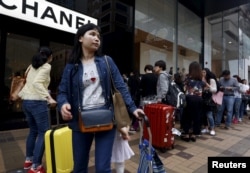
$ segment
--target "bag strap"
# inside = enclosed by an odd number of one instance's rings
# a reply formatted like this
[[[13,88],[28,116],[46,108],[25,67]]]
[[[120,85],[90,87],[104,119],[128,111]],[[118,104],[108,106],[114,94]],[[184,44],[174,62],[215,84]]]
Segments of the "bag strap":
[[[117,90],[114,84],[114,83],[111,72],[109,63],[108,62],[106,54],[105,57],[104,55],[105,61],[107,65],[108,72],[110,77],[111,83],[111,92],[113,95],[114,91],[116,91]]]
[[[29,66],[25,72],[24,75],[25,80],[26,79],[29,71],[30,71],[32,65],[29,65]]]

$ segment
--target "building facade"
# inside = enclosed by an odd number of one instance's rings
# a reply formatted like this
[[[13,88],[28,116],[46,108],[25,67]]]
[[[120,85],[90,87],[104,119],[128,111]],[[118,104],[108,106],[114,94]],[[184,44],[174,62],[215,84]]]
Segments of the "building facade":
[[[102,29],[102,52],[110,56],[114,59],[122,73],[128,73],[134,70],[139,70],[141,74],[146,64],[154,64],[154,62],[161,59],[167,61],[167,71],[172,67],[175,73],[178,70],[187,70],[190,62],[195,61],[199,61],[203,67],[208,67],[219,77],[223,69],[229,69],[233,75],[236,74],[245,79],[249,80],[250,30],[250,0],[188,0],[157,0],[153,1],[149,0],[39,0],[0,0],[0,63],[1,69],[0,78],[2,85],[0,85],[2,92],[0,94],[1,108],[5,113],[1,115],[0,122],[0,130],[26,127],[27,125],[19,103],[13,104],[9,102],[9,90],[12,77],[17,73],[22,75],[29,64],[32,56],[39,47],[43,45],[49,46],[53,51],[53,57],[50,89],[53,97],[56,98],[56,93],[62,71],[67,61],[68,56],[73,44],[74,36],[78,26],[87,22],[96,22]],[[52,122],[54,122],[56,110],[51,110]]]

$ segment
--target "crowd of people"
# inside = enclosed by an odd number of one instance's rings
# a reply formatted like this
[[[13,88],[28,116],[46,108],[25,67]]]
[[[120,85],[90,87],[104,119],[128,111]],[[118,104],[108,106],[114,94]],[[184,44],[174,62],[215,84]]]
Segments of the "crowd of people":
[[[131,85],[131,82],[135,76],[129,76],[126,80],[130,91],[137,103],[140,103],[146,99],[156,99],[156,103],[164,103],[163,100],[168,90],[168,86],[169,80],[168,76],[172,76],[172,78],[183,93],[185,93],[187,102],[186,107],[181,110],[181,114],[175,117],[180,121],[180,129],[182,132],[181,139],[187,142],[190,141],[196,142],[196,137],[202,134],[208,134],[214,136],[216,135],[216,128],[219,127],[228,130],[232,127],[232,124],[237,124],[242,122],[243,116],[247,116],[247,106],[249,103],[249,85],[246,79],[242,79],[237,75],[231,75],[230,70],[223,70],[220,76],[216,76],[209,68],[204,68],[196,61],[190,63],[187,74],[184,67],[180,72],[179,67],[176,73],[173,73],[173,67],[167,73],[166,62],[161,60],[154,63],[154,66],[149,64],[144,67],[145,74],[136,75],[137,81],[137,85]],[[217,103],[214,101],[214,97],[220,97],[221,102]],[[132,132],[135,128],[133,123],[131,130]]]
[[[110,98],[111,88],[108,81],[110,81],[108,73],[104,73],[107,69],[104,57],[100,52],[101,43],[100,28],[94,24],[89,23],[79,28],[75,36],[75,40],[72,52],[64,69],[58,89],[57,101],[50,96],[48,89],[50,81],[50,75],[52,56],[52,51],[47,47],[43,47],[34,55],[30,66],[31,69],[27,77],[27,81],[25,86],[19,94],[23,101],[23,109],[28,121],[30,131],[27,138],[26,149],[26,157],[24,163],[24,169],[27,169],[29,173],[44,173],[46,172],[42,164],[42,159],[44,152],[44,134],[49,129],[48,112],[48,103],[54,106],[57,105],[63,120],[67,121],[69,127],[72,131],[72,141],[74,166],[73,173],[88,172],[89,155],[91,146],[95,139],[95,171],[98,173],[104,172],[111,173],[111,163],[114,162],[117,173],[123,173],[125,169],[124,162],[135,154],[128,144],[129,137],[129,126],[124,128],[123,134],[120,134],[121,130],[115,127],[111,130],[93,133],[84,133],[79,130],[78,122],[79,120],[78,115],[80,111],[103,109],[113,110],[112,102]],[[121,93],[126,104],[132,120],[130,127],[130,132],[136,132],[139,128],[138,124],[139,114],[144,114],[142,102],[146,100],[152,100],[156,103],[163,103],[169,88],[170,80],[174,80],[178,87],[186,95],[186,106],[178,112],[181,112],[178,118],[182,132],[181,139],[187,142],[191,141],[195,142],[197,136],[203,133],[208,133],[213,136],[216,135],[216,128],[224,124],[223,129],[231,129],[232,123],[236,124],[242,122],[243,116],[246,115],[246,108],[249,101],[247,95],[249,91],[249,86],[246,79],[242,79],[237,75],[231,76],[230,70],[224,70],[218,78],[209,68],[204,68],[196,61],[190,62],[187,74],[184,68],[174,73],[172,66],[167,73],[167,65],[165,61],[161,60],[155,62],[155,64],[146,64],[144,70],[145,74],[141,74],[136,70],[130,73],[129,76],[120,73],[118,68],[112,58],[108,56],[107,60],[109,61],[111,74],[114,80],[114,84]],[[220,92],[224,94],[219,96],[221,96],[221,103],[215,102],[213,98]]]

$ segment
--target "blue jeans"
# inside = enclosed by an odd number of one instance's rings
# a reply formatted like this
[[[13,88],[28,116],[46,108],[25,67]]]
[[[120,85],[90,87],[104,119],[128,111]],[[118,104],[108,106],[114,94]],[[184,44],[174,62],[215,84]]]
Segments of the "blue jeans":
[[[92,143],[94,138],[95,138],[95,173],[111,173],[111,162],[112,150],[116,129],[115,127],[113,130],[95,133],[83,133],[79,131],[73,131],[72,134],[73,149],[74,167],[74,173],[88,173],[89,154]]]
[[[243,118],[241,117],[240,116],[240,108],[242,101],[242,99],[240,98],[235,98],[234,107],[234,114],[235,118],[240,119],[238,118]]]
[[[49,129],[49,121],[48,116],[49,116],[48,112],[49,110],[47,105],[47,101],[29,100],[24,100],[22,106],[24,113],[26,116],[29,128],[29,132],[28,136],[26,140],[26,157],[31,158],[33,157],[33,163],[32,167],[36,167],[42,164],[42,159],[44,152],[45,148],[44,139],[45,132]]]
[[[226,109],[227,113],[226,121],[225,123],[228,128],[231,124],[233,111],[234,105],[234,100],[235,100],[234,96],[223,96],[223,98],[222,105],[218,107],[218,111],[216,119],[216,125],[220,125],[221,123],[223,114],[225,109]]]
[[[209,127],[212,129],[214,128],[215,124],[214,118],[213,115],[213,111],[207,111],[206,114],[208,122]]]
[[[239,114],[239,118],[241,118],[242,119],[245,111],[246,109],[246,103],[243,101],[242,100],[240,107]]]

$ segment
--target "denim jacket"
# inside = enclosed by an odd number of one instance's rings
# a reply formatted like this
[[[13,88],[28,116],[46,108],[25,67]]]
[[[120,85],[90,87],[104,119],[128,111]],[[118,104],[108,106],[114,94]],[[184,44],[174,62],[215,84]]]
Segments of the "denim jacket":
[[[81,62],[77,64],[67,64],[64,69],[61,81],[58,88],[58,93],[57,98],[58,108],[60,111],[63,104],[68,103],[71,105],[71,112],[73,116],[72,120],[69,121],[69,127],[74,130],[79,130],[78,125],[78,117],[79,107],[82,102],[82,97],[84,89],[82,81],[83,73],[83,66]],[[103,95],[105,99],[105,108],[113,110],[111,94],[111,82],[109,74],[107,67],[104,57],[95,57],[95,62],[100,79],[101,86],[103,90]],[[122,95],[129,112],[133,113],[137,108],[134,103],[121,75],[118,68],[112,59],[112,58],[107,56],[108,61],[110,68],[113,80],[116,87]]]

